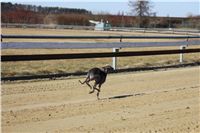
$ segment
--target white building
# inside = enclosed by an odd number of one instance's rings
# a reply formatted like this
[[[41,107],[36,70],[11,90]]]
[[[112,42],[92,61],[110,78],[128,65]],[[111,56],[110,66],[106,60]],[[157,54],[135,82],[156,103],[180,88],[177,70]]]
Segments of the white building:
[[[103,21],[104,20],[99,21],[89,20],[89,22],[95,24],[95,26],[94,30],[99,30],[103,31],[104,30],[108,30],[112,27],[111,26],[108,22],[108,20],[105,24]]]

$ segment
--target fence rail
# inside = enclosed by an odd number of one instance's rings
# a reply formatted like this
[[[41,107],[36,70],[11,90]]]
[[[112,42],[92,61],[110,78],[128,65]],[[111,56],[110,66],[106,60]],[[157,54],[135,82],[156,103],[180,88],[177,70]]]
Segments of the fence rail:
[[[193,39],[200,38],[200,36],[124,36],[120,35],[116,36],[63,36],[43,35],[44,36],[40,35],[1,35],[1,38],[4,39]]]
[[[200,40],[192,40],[188,41],[182,41],[164,42],[107,42],[109,43],[103,42],[92,43],[90,42],[2,42],[1,44],[1,48],[4,49],[41,49],[39,48],[46,49],[83,49],[102,48],[122,48],[141,47],[153,47],[172,46],[181,46],[200,45]]]
[[[200,52],[200,48],[195,48],[197,49],[191,49],[173,50],[168,50],[150,51],[138,51],[120,52],[113,53],[113,52],[95,53],[84,53],[66,54],[48,54],[30,55],[3,55],[1,56],[1,60],[2,62],[15,61],[29,61],[46,60],[50,60],[67,59],[75,59],[92,58],[100,58],[113,57],[117,57],[134,56],[141,56],[158,55],[174,54],[183,53],[193,53]]]

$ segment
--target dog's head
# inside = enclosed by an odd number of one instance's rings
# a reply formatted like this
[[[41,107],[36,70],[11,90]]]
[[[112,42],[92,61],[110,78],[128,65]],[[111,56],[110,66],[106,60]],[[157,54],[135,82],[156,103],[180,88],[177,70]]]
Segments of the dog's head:
[[[104,72],[109,73],[115,70],[114,69],[112,66],[108,65],[103,67],[102,67],[104,71]]]

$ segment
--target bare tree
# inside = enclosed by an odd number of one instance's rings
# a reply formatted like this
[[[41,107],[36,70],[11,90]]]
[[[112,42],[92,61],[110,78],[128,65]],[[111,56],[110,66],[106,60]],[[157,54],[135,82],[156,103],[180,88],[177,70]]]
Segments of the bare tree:
[[[153,13],[151,13],[152,11],[151,10],[153,6],[152,5],[150,1],[146,0],[130,0],[128,4],[131,9],[131,12],[136,16],[138,16],[139,26],[140,27],[145,27],[149,24],[148,23],[147,17],[151,15]]]

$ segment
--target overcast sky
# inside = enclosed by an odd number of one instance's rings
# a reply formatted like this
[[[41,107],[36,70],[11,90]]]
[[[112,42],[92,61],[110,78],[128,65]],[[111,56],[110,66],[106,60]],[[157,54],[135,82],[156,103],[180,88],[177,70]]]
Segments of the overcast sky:
[[[73,8],[83,8],[92,11],[93,13],[108,12],[112,14],[116,14],[119,12],[124,12],[124,14],[126,14],[130,13],[130,9],[128,6],[128,0],[0,0],[3,2],[8,2],[17,3],[28,4],[46,6],[50,6],[54,7],[56,6],[60,7]],[[200,0],[151,0],[151,1],[153,5],[153,12],[156,12],[157,16],[162,16],[181,17],[185,17],[189,15],[189,14],[198,15],[200,14]]]

